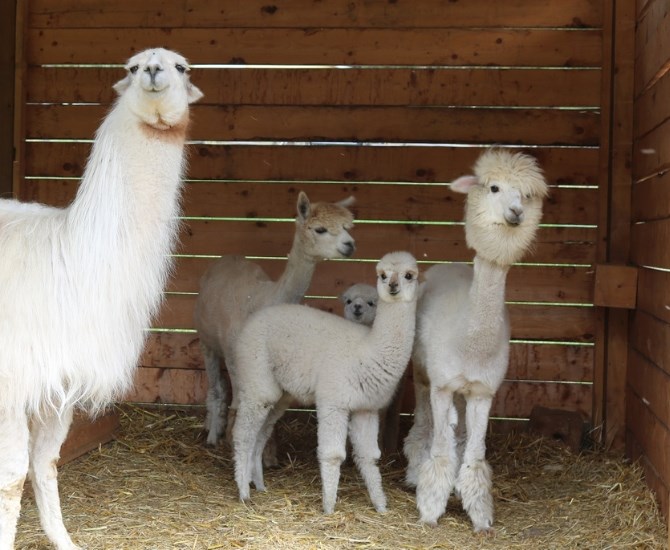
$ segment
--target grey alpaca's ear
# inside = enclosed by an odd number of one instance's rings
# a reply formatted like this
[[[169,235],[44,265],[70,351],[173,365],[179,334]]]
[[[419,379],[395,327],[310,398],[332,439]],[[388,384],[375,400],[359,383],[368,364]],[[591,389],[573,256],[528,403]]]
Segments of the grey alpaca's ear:
[[[309,200],[306,194],[302,191],[300,191],[297,203],[297,208],[298,218],[303,222],[309,217],[311,209]]]
[[[462,193],[468,193],[471,189],[479,184],[479,180],[476,176],[469,175],[458,178],[451,183],[451,190],[455,192]]]
[[[347,198],[337,202],[336,204],[345,208],[348,208],[353,205],[356,201],[355,197],[352,195]]]

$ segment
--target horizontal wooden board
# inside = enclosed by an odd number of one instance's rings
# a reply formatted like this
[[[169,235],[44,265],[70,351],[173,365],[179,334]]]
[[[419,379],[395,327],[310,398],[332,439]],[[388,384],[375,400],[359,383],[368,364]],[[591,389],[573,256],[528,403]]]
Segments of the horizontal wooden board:
[[[651,221],[670,217],[670,171],[668,171],[643,181],[635,183],[632,188],[632,222],[636,222]]]
[[[579,411],[587,418],[590,414],[592,397],[591,386],[582,384],[517,382],[504,382],[498,392],[491,410],[491,416],[528,418],[534,405],[541,404],[548,407]],[[143,367],[136,372],[134,389],[124,397],[124,401],[131,402],[177,404],[204,404],[206,397],[206,376],[203,370],[171,369]]]
[[[668,450],[670,446],[670,431],[666,425],[652,413],[649,407],[645,405],[638,395],[632,390],[627,392],[626,407],[628,428],[640,445],[645,454],[666,484],[670,485],[670,454]]]
[[[193,63],[204,64],[361,65],[414,65],[483,66],[492,65],[513,66],[600,67],[602,55],[602,38],[599,30],[522,29],[464,29],[454,28],[434,29],[352,29],[220,28],[206,32],[192,28],[121,28],[29,29],[26,33],[26,59],[29,65],[80,63],[122,63],[133,54],[146,48],[148,44],[166,44],[185,55]]]
[[[593,271],[589,268],[561,267],[540,267],[519,265],[512,268],[507,278],[506,299],[510,301],[522,301],[556,303],[591,303],[593,296]],[[345,261],[332,261],[319,263],[316,268],[313,283],[308,290],[307,295],[323,296],[338,294],[353,284],[364,282],[375,285],[375,261],[358,262],[354,259]],[[199,279],[214,260],[208,258],[182,257],[177,259],[175,272],[168,286],[169,292],[197,292],[199,288]],[[262,267],[272,280],[278,280],[286,265],[286,261],[282,259],[254,259],[254,263]],[[431,264],[420,263],[420,269],[423,273]]]
[[[593,308],[581,307],[514,304],[509,306],[512,331],[512,339],[532,339],[564,341],[593,342],[595,327],[595,316]],[[184,329],[193,329],[192,315],[196,297],[192,295],[168,295],[154,324],[155,328]],[[332,311],[339,306],[335,300],[317,299],[307,299],[306,304],[310,306]]]
[[[670,269],[670,237],[670,218],[665,219],[636,224],[632,225],[631,238],[631,260],[636,264],[642,266],[649,266]]]
[[[592,346],[572,345],[542,344],[511,343],[509,367],[506,376],[507,380],[591,382],[593,377],[593,362],[594,358]],[[140,365],[150,367],[193,369],[204,369],[203,361],[199,346],[199,339],[196,333],[155,332],[149,336],[144,352],[140,360]],[[335,312],[341,315],[341,306]]]
[[[354,195],[356,202],[352,208],[357,220],[461,221],[464,215],[464,195],[453,192],[446,186],[414,184],[403,185],[359,184],[354,185],[342,184],[305,183],[228,182],[192,181],[186,184],[183,203],[184,216],[191,217],[247,218],[290,218],[296,214],[296,189],[304,190],[312,201],[335,202]],[[585,224],[595,225],[598,221],[597,200],[598,189],[583,187],[564,188],[552,187],[544,203],[542,223]],[[67,206],[73,199],[79,184],[77,179],[57,180],[30,179],[25,181],[22,190],[22,199],[58,206]],[[396,196],[397,200],[389,201],[389,196]]]
[[[640,94],[646,87],[650,85],[663,66],[668,62],[670,51],[670,11],[666,2],[658,1],[650,3],[649,8],[639,22],[636,29],[635,52],[635,87],[636,95]]]
[[[199,140],[218,141],[280,141],[453,143],[498,144],[566,145],[593,146],[599,143],[599,113],[592,111],[580,111],[553,109],[490,109],[418,107],[408,108],[402,107],[234,106],[196,106],[192,110],[194,134]],[[107,108],[99,106],[35,105],[26,108],[26,137],[36,139],[85,139],[93,135]]]
[[[286,105],[470,106],[597,107],[600,103],[600,69],[498,69],[489,67],[477,69],[459,68],[372,68],[368,69],[250,68],[239,66],[234,68],[193,68],[191,78],[205,94],[197,105]],[[125,75],[121,67],[28,67],[26,93],[28,103],[99,103],[109,106],[116,96],[111,86]]]
[[[463,174],[471,173],[472,166],[483,149],[476,147],[459,147],[305,146],[206,145],[198,143],[189,146],[190,167],[187,176],[197,179],[226,180],[341,181],[350,183],[357,182],[376,181],[429,183],[436,182],[448,182]],[[526,151],[536,156],[551,184],[598,185],[598,148],[535,148]],[[80,177],[90,150],[90,143],[28,142],[26,146],[26,176]]]
[[[628,382],[635,393],[649,409],[652,414],[668,427],[670,427],[670,394],[670,373],[666,372],[659,368],[635,351],[630,351],[628,369],[631,374],[628,378]]]
[[[639,139],[670,118],[670,104],[667,100],[670,95],[670,72],[668,72],[650,88],[646,90],[635,100],[634,111],[634,138]]]
[[[651,362],[657,367],[661,369],[670,375],[670,324],[664,322],[644,312],[637,311],[632,319],[630,342],[631,348]]]
[[[638,296],[637,305],[638,311],[643,311],[650,314],[663,321],[670,324],[670,273],[662,271],[642,268],[638,270]]]
[[[666,120],[665,122],[634,143],[633,152],[633,178],[635,182],[667,171],[670,167],[670,120]]]
[[[419,260],[432,261],[470,261],[475,254],[465,246],[463,226],[383,223],[375,224],[361,224],[355,227],[353,234],[357,242],[357,257],[377,259],[390,250],[408,250]],[[293,224],[288,222],[257,222],[241,221],[221,222],[198,220],[191,220],[182,227],[180,253],[190,255],[215,254],[239,254],[251,256],[270,256],[285,255],[290,245],[279,247],[277,243],[292,243]],[[540,228],[532,252],[523,258],[523,262],[544,263],[592,263],[595,259],[595,229],[571,227]]]
[[[331,0],[326,3],[313,0],[297,0],[283,1],[278,5],[269,4],[264,0],[228,1],[210,2],[203,0],[187,0],[179,4],[180,9],[166,9],[165,3],[160,0],[145,0],[140,6],[133,0],[99,0],[93,7],[80,0],[62,0],[55,5],[47,0],[37,0],[30,3],[29,26],[39,28],[120,27],[202,27],[208,29],[219,26],[254,27],[261,25],[268,27],[445,27],[453,26],[496,27],[599,27],[602,23],[602,2],[595,0],[562,0],[560,5],[540,4],[532,0],[508,0],[491,9],[490,0],[469,0],[465,2],[438,0],[423,0],[418,3],[392,2],[351,2],[347,0]]]

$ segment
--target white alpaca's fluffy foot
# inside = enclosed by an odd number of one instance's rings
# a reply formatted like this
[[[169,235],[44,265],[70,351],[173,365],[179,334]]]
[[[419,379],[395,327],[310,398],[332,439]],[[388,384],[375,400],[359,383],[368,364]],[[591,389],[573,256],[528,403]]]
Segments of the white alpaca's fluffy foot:
[[[410,431],[404,442],[403,453],[407,459],[408,463],[405,478],[405,485],[415,488],[418,484],[420,471],[423,464],[429,459],[430,453],[431,436],[430,430],[414,425]]]
[[[417,506],[420,513],[420,521],[432,526],[436,525],[439,518],[444,512],[455,481],[455,475],[453,463],[446,457],[435,457],[429,459],[421,465],[417,486]]]
[[[463,464],[460,469],[458,480],[458,485],[463,506],[471,520],[475,532],[490,532],[493,524],[493,500],[491,492],[492,484],[492,472],[490,467],[484,459],[468,464]]]

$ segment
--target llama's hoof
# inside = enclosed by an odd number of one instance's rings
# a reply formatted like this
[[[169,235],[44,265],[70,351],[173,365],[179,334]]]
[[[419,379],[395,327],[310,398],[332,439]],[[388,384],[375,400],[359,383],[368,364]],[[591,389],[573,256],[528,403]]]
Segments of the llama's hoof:
[[[220,438],[213,432],[209,432],[206,442],[208,446],[217,447],[220,440]]]
[[[495,537],[496,533],[495,529],[491,526],[487,527],[476,527],[476,525],[473,529],[473,532],[477,535],[484,538],[490,538]]]
[[[437,520],[420,518],[420,523],[426,525],[427,527],[436,528],[438,524]]]

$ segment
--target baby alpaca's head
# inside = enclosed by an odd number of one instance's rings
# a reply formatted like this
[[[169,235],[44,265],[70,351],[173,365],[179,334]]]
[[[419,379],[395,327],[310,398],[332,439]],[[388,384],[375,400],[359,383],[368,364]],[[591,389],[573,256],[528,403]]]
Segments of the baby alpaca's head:
[[[376,288],[368,284],[355,284],[350,287],[340,296],[340,300],[344,303],[344,317],[349,320],[369,326],[371,326],[375,318],[378,298],[378,294]]]
[[[503,149],[489,149],[480,156],[474,167],[474,175],[463,176],[452,182],[451,189],[456,192],[467,193],[465,224],[466,240],[469,247],[474,249],[479,256],[490,262],[505,266],[518,262],[532,245],[542,216],[542,200],[547,194],[547,186],[541,170],[535,158],[521,153],[512,153]]]
[[[379,299],[385,302],[408,302],[415,301],[417,297],[418,287],[418,267],[415,258],[408,252],[399,251],[389,253],[382,257],[376,266],[377,278],[377,290],[379,295]]]

